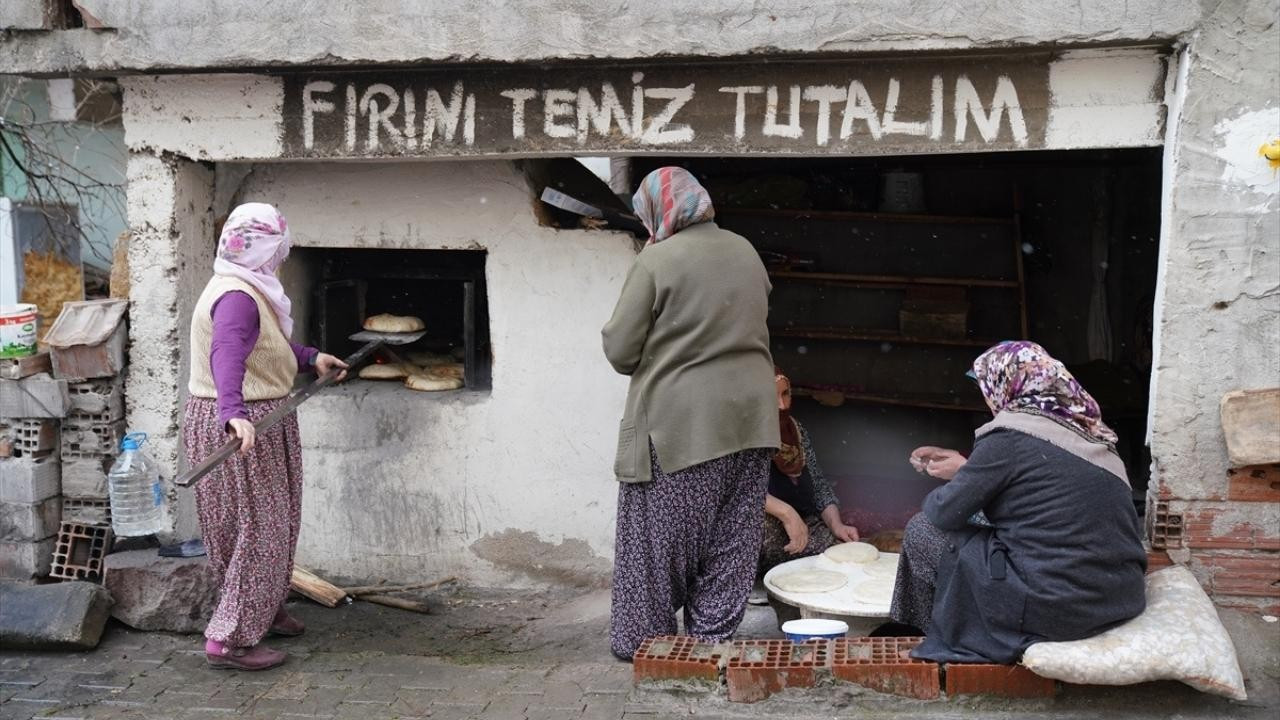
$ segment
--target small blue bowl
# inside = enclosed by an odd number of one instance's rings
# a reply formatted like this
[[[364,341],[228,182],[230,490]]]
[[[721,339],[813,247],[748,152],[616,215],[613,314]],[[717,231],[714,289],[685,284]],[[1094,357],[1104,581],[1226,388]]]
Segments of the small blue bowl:
[[[847,622],[830,619],[811,618],[807,619],[792,620],[784,623],[781,629],[793,643],[802,643],[815,639],[831,639],[843,637],[850,631]]]

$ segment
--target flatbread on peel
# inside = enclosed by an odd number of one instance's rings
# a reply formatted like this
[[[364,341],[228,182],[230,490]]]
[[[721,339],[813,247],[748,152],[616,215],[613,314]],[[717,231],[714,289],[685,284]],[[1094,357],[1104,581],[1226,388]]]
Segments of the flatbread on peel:
[[[834,562],[845,564],[864,564],[874,562],[879,556],[879,552],[872,544],[861,542],[850,542],[831,546],[823,553],[826,558]]]
[[[363,325],[364,329],[376,332],[397,333],[416,332],[425,328],[424,322],[419,318],[411,316],[401,316],[386,314],[378,314],[366,318]]]
[[[821,593],[840,589],[848,583],[847,577],[840,573],[822,570],[799,570],[774,577],[771,581],[778,589],[789,592]]]

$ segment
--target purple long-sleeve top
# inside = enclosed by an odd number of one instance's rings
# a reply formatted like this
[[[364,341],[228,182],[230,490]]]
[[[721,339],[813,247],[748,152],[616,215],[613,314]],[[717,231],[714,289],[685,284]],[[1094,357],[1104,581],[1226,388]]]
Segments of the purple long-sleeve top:
[[[219,418],[224,425],[233,418],[249,419],[243,396],[243,382],[246,371],[246,362],[259,337],[260,325],[257,303],[248,294],[240,291],[230,291],[221,296],[214,304],[211,313],[213,327],[210,354],[210,364],[217,395]],[[319,350],[289,341],[301,372],[313,371],[313,362]]]

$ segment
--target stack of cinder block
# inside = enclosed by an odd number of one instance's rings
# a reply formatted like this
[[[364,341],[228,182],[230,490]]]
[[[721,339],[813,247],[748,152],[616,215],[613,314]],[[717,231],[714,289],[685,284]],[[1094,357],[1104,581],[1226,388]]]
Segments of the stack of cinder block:
[[[125,403],[123,382],[125,327],[122,316],[126,305],[121,301],[92,301],[67,304],[45,338],[51,349],[53,376],[67,383],[68,409],[61,423],[60,455],[62,471],[63,519],[54,548],[51,576],[60,579],[101,581],[103,560],[111,545],[111,521],[107,476],[125,433]]]
[[[0,361],[0,579],[31,580],[49,575],[62,512],[59,424],[71,408],[68,384],[51,376],[48,353],[34,358]]]

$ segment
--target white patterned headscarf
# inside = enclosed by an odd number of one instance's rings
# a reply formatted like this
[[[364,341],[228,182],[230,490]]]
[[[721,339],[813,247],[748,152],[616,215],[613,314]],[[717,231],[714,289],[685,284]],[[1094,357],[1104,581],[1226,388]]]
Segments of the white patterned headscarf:
[[[291,240],[285,219],[273,206],[263,203],[246,203],[235,208],[225,223],[220,236],[214,267],[215,274],[237,278],[253,286],[272,307],[286,340],[292,333],[291,303],[275,273],[289,255]]]

